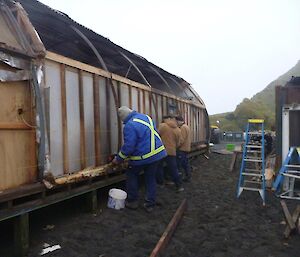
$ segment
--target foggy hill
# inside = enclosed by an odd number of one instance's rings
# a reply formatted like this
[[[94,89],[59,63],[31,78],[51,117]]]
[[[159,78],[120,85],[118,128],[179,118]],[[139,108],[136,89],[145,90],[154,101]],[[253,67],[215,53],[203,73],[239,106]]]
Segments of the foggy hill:
[[[300,61],[298,61],[296,65],[288,71],[273,81],[268,85],[261,91],[256,94],[250,99],[246,98],[239,104],[237,106],[234,112],[230,112],[212,115],[210,117],[210,121],[211,125],[216,125],[216,121],[219,120],[221,130],[228,131],[239,131],[244,130],[248,118],[264,118],[265,120],[267,129],[271,129],[275,122],[275,87],[278,85],[284,85],[290,80],[292,76],[300,76]]]

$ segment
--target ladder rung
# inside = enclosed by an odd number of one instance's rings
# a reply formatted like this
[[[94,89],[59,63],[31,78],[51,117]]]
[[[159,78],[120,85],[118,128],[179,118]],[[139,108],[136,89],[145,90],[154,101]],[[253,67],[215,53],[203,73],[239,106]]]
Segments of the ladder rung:
[[[262,172],[262,170],[253,169],[247,168],[244,170],[247,172]]]
[[[246,145],[246,147],[253,148],[262,148],[262,146],[258,145],[253,145],[250,144]]]
[[[299,176],[293,174],[283,173],[283,176],[288,177],[300,179],[300,176]]]
[[[261,151],[259,150],[247,150],[247,153],[261,153]]]
[[[260,191],[263,189],[257,188],[243,187],[239,187],[243,189],[243,190],[256,191]]]
[[[251,162],[262,162],[262,160],[260,159],[253,159],[245,158],[244,161]]]
[[[263,183],[261,181],[249,180],[244,180],[244,184],[245,183],[257,184],[261,185]]]
[[[242,175],[249,176],[263,177],[262,176],[262,174],[252,173],[242,172]]]
[[[285,165],[285,167],[292,168],[299,168],[300,170],[300,165],[296,165],[288,164],[290,165]]]
[[[262,135],[262,132],[248,132],[248,135]]]
[[[295,174],[293,175],[297,174],[300,174],[300,171],[294,170],[287,170],[286,173],[289,174]]]

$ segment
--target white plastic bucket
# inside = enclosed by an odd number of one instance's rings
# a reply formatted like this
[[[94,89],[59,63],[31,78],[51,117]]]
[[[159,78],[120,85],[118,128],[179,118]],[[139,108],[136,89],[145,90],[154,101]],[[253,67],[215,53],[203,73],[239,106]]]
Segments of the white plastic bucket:
[[[125,199],[127,198],[127,194],[125,191],[118,189],[114,188],[109,190],[109,195],[108,200],[107,207],[110,208],[118,210],[121,209],[125,207]]]

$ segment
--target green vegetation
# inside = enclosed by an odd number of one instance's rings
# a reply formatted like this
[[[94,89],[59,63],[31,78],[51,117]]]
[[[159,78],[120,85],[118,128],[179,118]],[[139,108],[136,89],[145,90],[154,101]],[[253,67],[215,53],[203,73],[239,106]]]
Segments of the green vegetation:
[[[237,106],[234,112],[230,112],[212,115],[210,115],[210,125],[217,125],[217,119],[220,123],[219,124],[220,129],[224,131],[243,131],[246,125],[249,118],[260,118],[265,120],[266,128],[270,130],[275,127],[275,86],[280,85],[284,85],[290,80],[292,76],[300,76],[300,61],[294,66],[294,67],[284,74],[272,82],[264,89],[260,92],[255,95],[250,99],[246,98]]]

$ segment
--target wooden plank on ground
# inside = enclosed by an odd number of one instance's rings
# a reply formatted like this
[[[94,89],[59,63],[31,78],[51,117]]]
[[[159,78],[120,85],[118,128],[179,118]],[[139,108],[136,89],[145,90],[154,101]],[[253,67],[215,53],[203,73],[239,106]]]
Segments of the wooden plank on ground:
[[[280,201],[285,217],[285,218],[287,222],[287,223],[291,230],[295,229],[296,228],[295,223],[294,223],[292,218],[288,209],[285,201],[283,200]]]
[[[299,216],[300,214],[300,205],[298,205],[296,209],[294,211],[292,215],[292,221],[294,225],[295,223],[295,227],[296,229],[296,224]],[[288,238],[290,234],[292,231],[292,230],[288,224],[285,229],[284,234],[285,238]]]
[[[183,216],[184,213],[187,208],[187,201],[188,200],[184,199],[179,207],[176,212],[172,219],[168,225],[165,231],[158,242],[151,254],[150,257],[157,257],[161,255],[163,251],[166,247],[172,236],[178,224]]]

